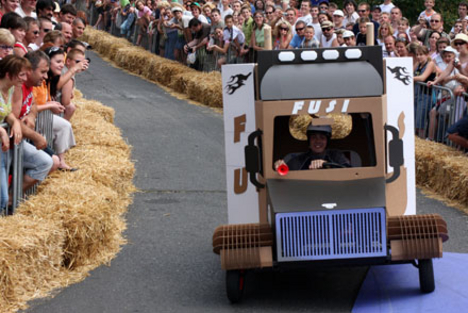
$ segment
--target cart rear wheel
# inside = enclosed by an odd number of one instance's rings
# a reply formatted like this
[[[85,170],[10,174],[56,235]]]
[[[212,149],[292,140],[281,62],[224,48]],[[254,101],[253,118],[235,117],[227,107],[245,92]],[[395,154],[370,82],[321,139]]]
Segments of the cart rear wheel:
[[[244,282],[245,272],[242,270],[231,270],[226,272],[226,288],[228,300],[232,303],[239,303],[242,299],[244,287]]]
[[[422,259],[418,261],[419,274],[420,288],[421,292],[425,293],[429,293],[434,291],[435,290],[435,286],[434,275],[432,259]]]

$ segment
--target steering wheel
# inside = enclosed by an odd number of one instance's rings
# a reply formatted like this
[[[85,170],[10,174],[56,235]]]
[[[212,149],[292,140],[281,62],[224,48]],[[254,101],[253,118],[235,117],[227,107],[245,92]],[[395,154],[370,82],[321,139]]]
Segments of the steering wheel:
[[[326,162],[322,164],[323,168],[327,169],[334,168],[344,168],[346,167],[342,165],[337,163],[330,162]]]

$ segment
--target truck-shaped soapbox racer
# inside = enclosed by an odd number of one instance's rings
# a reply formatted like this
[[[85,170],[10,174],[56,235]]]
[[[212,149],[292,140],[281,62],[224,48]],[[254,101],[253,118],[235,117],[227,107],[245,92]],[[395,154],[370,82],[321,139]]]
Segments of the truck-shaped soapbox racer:
[[[448,239],[447,224],[438,214],[416,215],[412,60],[408,58],[382,58],[382,47],[352,47],[305,50],[259,51],[257,64],[226,65],[222,68],[228,200],[228,224],[220,226],[213,232],[213,252],[220,254],[222,268],[227,271],[226,278],[227,296],[232,303],[242,299],[245,270],[300,265],[379,265],[401,263],[413,263],[419,270],[421,292],[431,292],[435,289],[432,258],[442,258],[442,242]],[[322,130],[326,140],[325,155],[330,150],[339,155],[339,161],[313,157],[314,151],[321,144],[312,144],[313,130]]]

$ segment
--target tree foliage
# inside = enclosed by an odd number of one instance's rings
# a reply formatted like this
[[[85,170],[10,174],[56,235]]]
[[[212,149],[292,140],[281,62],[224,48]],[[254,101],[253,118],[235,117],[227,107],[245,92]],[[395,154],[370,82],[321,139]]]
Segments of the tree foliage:
[[[462,0],[435,0],[435,11],[442,14],[444,21],[444,27],[447,32],[450,30],[458,16],[458,5]],[[393,3],[401,9],[404,17],[409,18],[411,25],[415,24],[420,13],[425,9],[424,4],[424,0],[394,0]],[[383,0],[370,0],[364,1],[370,4],[371,6],[381,4],[383,3]],[[329,2],[336,2],[341,9],[344,3],[339,0],[332,0]],[[363,1],[356,0],[358,4]]]

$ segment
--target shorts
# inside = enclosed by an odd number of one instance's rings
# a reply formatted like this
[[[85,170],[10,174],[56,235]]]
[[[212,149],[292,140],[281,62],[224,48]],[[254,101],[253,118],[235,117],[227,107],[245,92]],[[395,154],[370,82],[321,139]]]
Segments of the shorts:
[[[468,116],[465,116],[448,128],[447,133],[449,134],[453,134],[458,133],[460,136],[468,139]]]
[[[48,155],[48,154],[41,150],[37,150],[35,146],[27,142],[23,142],[23,170],[25,174],[34,179],[39,181],[43,181],[47,176],[53,164],[52,157]]]

